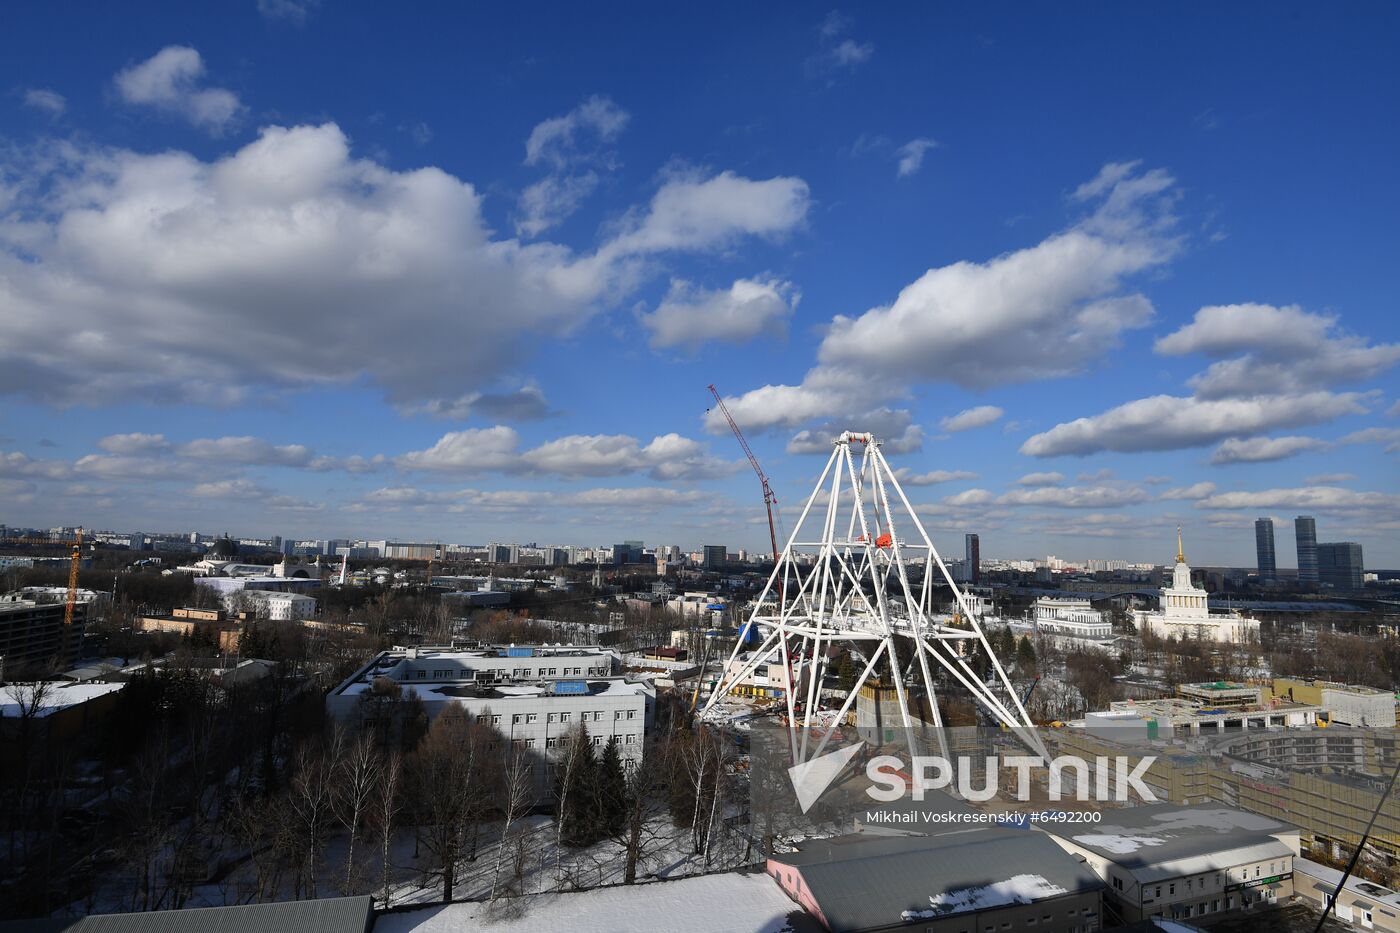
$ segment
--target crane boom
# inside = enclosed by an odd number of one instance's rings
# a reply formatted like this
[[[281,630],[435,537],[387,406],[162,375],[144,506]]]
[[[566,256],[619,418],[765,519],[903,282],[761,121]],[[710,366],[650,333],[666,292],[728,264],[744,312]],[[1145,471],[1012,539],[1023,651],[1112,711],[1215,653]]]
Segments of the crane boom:
[[[729,411],[715,385],[711,384],[708,388],[760,481],[767,515],[773,557],[776,562],[780,556],[777,542],[773,511],[773,505],[778,501],[771,488],[769,481],[739,428]]]

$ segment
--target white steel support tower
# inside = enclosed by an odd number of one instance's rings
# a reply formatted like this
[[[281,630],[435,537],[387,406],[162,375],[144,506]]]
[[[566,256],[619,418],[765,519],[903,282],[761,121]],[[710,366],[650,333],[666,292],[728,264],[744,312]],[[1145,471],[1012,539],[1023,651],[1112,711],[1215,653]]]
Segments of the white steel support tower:
[[[831,456],[751,616],[748,627],[765,635],[759,646],[746,654],[743,642],[737,644],[701,716],[711,715],[717,704],[758,671],[776,663],[785,672],[784,693],[794,763],[818,757],[826,745],[827,727],[844,720],[862,687],[886,658],[907,735],[926,723],[910,713],[909,688],[921,684],[941,745],[943,741],[933,670],[940,666],[1001,724],[1016,731],[1030,746],[1042,748],[1022,703],[986,639],[975,612],[938,553],[883,454],[878,440],[870,435],[846,432],[837,439]],[[864,661],[854,685],[833,717],[829,704],[823,709],[822,687],[829,650],[834,644],[848,647]],[[936,575],[952,588],[957,610],[952,617],[931,612],[931,596]],[[970,666],[968,655],[979,644],[992,664],[996,683],[985,682]],[[923,565],[922,581],[910,583],[910,567]],[[913,648],[901,657],[896,652],[897,635]],[[810,749],[807,741],[814,728],[823,738]]]

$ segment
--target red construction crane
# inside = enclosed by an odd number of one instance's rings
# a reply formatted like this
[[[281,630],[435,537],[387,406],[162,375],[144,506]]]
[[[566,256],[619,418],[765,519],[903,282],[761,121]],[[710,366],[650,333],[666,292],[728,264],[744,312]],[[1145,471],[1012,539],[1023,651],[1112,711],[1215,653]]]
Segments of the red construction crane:
[[[778,502],[772,490],[768,479],[746,441],[739,427],[728,410],[715,386],[711,384],[708,388],[729,425],[760,481],[767,515],[773,557],[776,563],[780,556],[775,529],[773,506]]]
[[[77,586],[82,552],[83,530],[80,526],[76,531],[76,537],[72,545],[66,598],[62,639],[62,662],[65,666],[69,660],[69,652],[72,636],[72,628],[76,605]]]

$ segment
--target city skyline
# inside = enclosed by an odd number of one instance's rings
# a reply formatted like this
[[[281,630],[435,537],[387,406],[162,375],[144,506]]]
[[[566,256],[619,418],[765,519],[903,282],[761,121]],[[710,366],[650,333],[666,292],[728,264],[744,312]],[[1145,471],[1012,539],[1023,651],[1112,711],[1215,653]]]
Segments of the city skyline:
[[[1308,9],[1306,29],[1236,8],[1202,21],[1125,12],[1070,21],[1051,10],[814,11],[800,6],[668,12],[667,20],[571,9],[543,18],[508,10],[350,13],[329,3],[281,17],[250,3],[208,11],[177,6],[139,23],[114,10],[85,10],[62,58],[36,40],[76,13],[60,4],[13,11],[0,51],[0,523],[473,542],[509,538],[581,544],[626,539],[768,551],[760,488],[705,388],[716,384],[770,477],[789,528],[838,430],[875,432],[942,554],[956,556],[971,533],[989,558],[1057,554],[1168,563],[1181,524],[1193,565],[1253,566],[1255,519],[1274,520],[1278,567],[1294,567],[1294,517],[1316,518],[1315,541],[1362,543],[1368,568],[1400,567],[1400,327],[1387,307],[1400,183],[1390,170],[1400,129],[1374,116],[1396,103],[1395,9],[1377,8],[1369,30],[1329,9]]]

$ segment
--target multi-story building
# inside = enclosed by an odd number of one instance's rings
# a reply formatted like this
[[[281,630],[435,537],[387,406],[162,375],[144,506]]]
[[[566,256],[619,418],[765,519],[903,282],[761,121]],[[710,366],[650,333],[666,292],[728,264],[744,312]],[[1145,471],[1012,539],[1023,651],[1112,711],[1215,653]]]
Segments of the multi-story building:
[[[227,601],[234,603],[240,611],[251,612],[260,618],[275,621],[290,621],[314,618],[318,602],[312,597],[297,593],[251,589],[244,589],[228,596]]]
[[[25,665],[49,666],[57,659],[62,670],[72,666],[77,660],[88,610],[88,602],[78,602],[75,607],[71,631],[64,633],[65,601],[43,602],[24,599],[0,599],[0,660],[11,676]]]
[[[1277,580],[1277,575],[1274,531],[1272,519],[1261,517],[1256,520],[1255,525],[1258,575],[1261,582]]]
[[[726,546],[720,545],[704,545],[702,549],[703,556],[702,565],[704,569],[717,569],[725,565],[728,560],[728,554]]]
[[[1090,824],[1045,822],[1038,824],[1063,850],[1079,859],[1104,882],[1105,911],[1122,925],[1155,918],[1171,920],[1216,919],[1229,913],[1268,908],[1287,901],[1293,893],[1293,861],[1300,853],[1299,829],[1266,816],[1214,804],[1186,807],[1168,802],[1104,811],[1101,822]]]
[[[1090,639],[1099,640],[1112,638],[1112,625],[1102,612],[1094,609],[1088,599],[1053,597],[1040,597],[1033,603],[1033,618],[1037,632],[1079,639]]]
[[[1362,588],[1364,572],[1362,546],[1354,542],[1334,542],[1317,544],[1319,582],[1340,589],[1353,590]]]
[[[964,577],[965,581],[974,585],[980,584],[980,539],[978,534],[968,533],[965,537],[965,573]]]
[[[537,795],[554,786],[554,762],[566,746],[568,735],[577,726],[585,727],[594,745],[600,748],[615,736],[625,763],[641,761],[645,736],[654,715],[655,689],[650,682],[610,675],[619,658],[598,648],[549,648],[540,645],[463,651],[440,648],[397,648],[382,652],[326,695],[327,712],[338,720],[368,722],[378,707],[367,701],[385,680],[416,694],[430,720],[455,707],[479,724],[491,726],[530,757]]]
[[[1315,519],[1310,516],[1297,516],[1295,520],[1295,531],[1298,573],[1298,583],[1303,586],[1316,586],[1319,582],[1319,569]]]
[[[1390,691],[1366,686],[1320,681],[1308,681],[1275,677],[1272,688],[1273,696],[1280,699],[1317,706],[1326,712],[1329,724],[1362,727],[1394,727],[1396,720],[1394,694]]]

